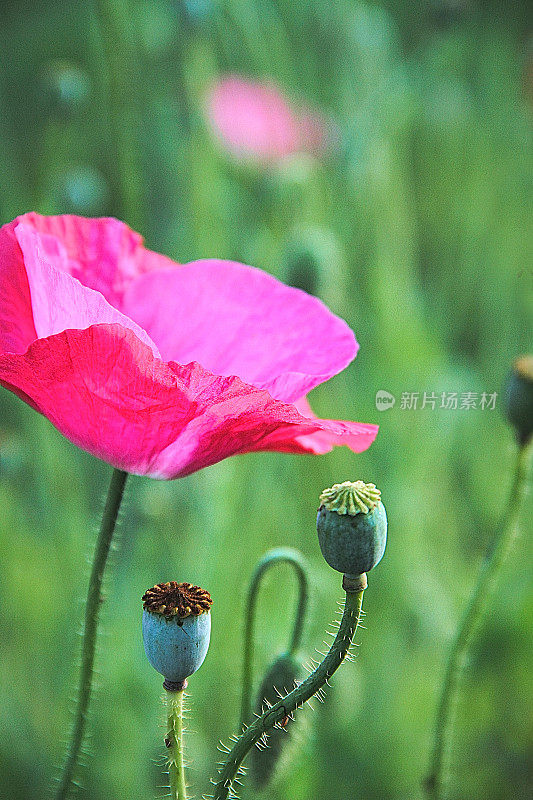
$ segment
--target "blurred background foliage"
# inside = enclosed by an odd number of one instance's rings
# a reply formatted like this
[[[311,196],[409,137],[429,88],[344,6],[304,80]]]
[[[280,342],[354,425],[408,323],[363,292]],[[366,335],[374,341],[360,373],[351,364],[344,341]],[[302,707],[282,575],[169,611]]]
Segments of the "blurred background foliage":
[[[107,583],[85,767],[79,780],[90,800],[163,796],[160,681],[144,659],[140,633],[140,596],[160,580],[188,580],[207,587],[214,597],[212,645],[206,663],[190,683],[189,777],[197,797],[208,790],[219,739],[227,741],[238,721],[244,590],[254,563],[268,546],[289,545],[302,549],[312,569],[312,608],[301,661],[313,656],[341,598],[340,579],[320,558],[313,524],[319,492],[328,484],[362,477],[380,485],[391,520],[386,558],[370,577],[356,662],[340,669],[322,707],[302,712],[294,761],[263,795],[274,800],[420,798],[439,684],[452,632],[472,586],[509,486],[515,446],[497,400],[495,410],[401,409],[401,392],[498,392],[512,357],[531,349],[533,290],[531,223],[533,66],[527,2],[505,4],[467,0],[361,3],[350,0],[161,0],[76,3],[2,0],[0,34],[0,222],[27,211],[122,216],[145,235],[148,246],[183,262],[212,255],[248,262],[320,295],[353,326],[362,348],[354,365],[311,396],[318,414],[380,423],[380,436],[369,451],[357,457],[344,448],[318,458],[263,454],[234,458],[173,484],[131,478]],[[77,450],[28,407],[3,390],[0,395],[1,797],[23,800],[47,796],[70,728],[80,646],[80,629],[90,557],[110,468]],[[450,798],[523,799],[532,797],[532,609],[531,538],[523,535],[511,559],[465,670],[453,751]],[[293,156],[267,168],[238,161],[226,153],[205,122],[205,93],[217,76],[229,72],[275,81],[291,100],[320,108],[339,130],[336,150],[320,158]],[[287,640],[296,588],[286,567],[266,579],[260,602],[257,668],[264,668]],[[377,412],[374,397],[381,388],[397,396],[393,410]],[[104,7],[117,45],[106,49],[98,18]]]

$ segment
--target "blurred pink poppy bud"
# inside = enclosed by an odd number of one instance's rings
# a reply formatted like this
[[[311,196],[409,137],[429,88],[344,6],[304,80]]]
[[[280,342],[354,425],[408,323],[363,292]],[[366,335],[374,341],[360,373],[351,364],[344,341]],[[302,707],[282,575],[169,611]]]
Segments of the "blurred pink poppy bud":
[[[215,85],[208,96],[208,115],[214,131],[229,151],[238,156],[266,162],[273,162],[296,153],[320,153],[326,148],[328,137],[327,124],[320,114],[307,108],[293,108],[278,88],[269,83],[252,82],[238,76],[225,76]]]

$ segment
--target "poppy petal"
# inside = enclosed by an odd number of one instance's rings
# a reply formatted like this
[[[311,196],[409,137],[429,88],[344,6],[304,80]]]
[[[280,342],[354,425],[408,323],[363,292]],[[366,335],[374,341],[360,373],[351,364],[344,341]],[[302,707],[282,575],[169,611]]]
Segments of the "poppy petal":
[[[335,446],[347,446],[354,452],[358,453],[368,449],[378,434],[379,426],[371,424],[346,421],[334,421],[346,426],[347,431],[339,435],[326,429],[310,434],[298,436],[288,442],[289,452],[302,453],[308,453],[320,455],[330,452]],[[304,418],[317,419],[307,399],[305,397],[293,404]],[[320,420],[328,425],[333,421]]]
[[[168,479],[184,476],[232,455],[258,450],[279,450],[283,452],[310,452],[296,440],[323,429],[348,440],[354,433],[349,424],[330,421],[306,419],[300,415],[294,406],[276,401],[265,391],[244,383],[238,378],[213,375],[198,364],[165,364],[130,330],[118,324],[101,324],[82,330],[70,330],[33,342],[26,353],[0,355],[0,383],[28,401],[45,416],[73,443],[117,467],[133,473]]]
[[[173,363],[168,364],[181,379],[186,381],[196,400],[195,415],[179,438],[161,453],[157,460],[157,470],[151,477],[169,478],[184,476],[233,455],[259,451],[274,451],[297,454],[324,452],[324,442],[317,448],[316,442],[307,441],[307,437],[324,435],[328,441],[328,450],[335,444],[346,444],[358,453],[369,447],[377,432],[373,426],[303,417],[293,405],[276,401],[265,391],[249,385],[236,376],[224,377],[214,376],[195,362],[184,366]]]
[[[25,354],[0,354],[0,383],[27,399],[61,431],[70,441],[116,467],[140,474],[148,473],[160,450],[175,440],[194,411],[194,405],[167,365],[155,358],[151,349],[140,341],[132,331],[120,325],[101,324],[82,330],[68,330],[32,343]]]
[[[343,369],[355,357],[358,346],[352,331],[344,321],[332,314],[320,300],[298,289],[287,286],[261,270],[235,262],[218,260],[199,260],[174,269],[149,273],[132,282],[124,298],[123,310],[147,332],[158,346],[163,358],[184,364],[194,360],[213,373],[224,376],[237,375],[245,382],[266,390],[276,399],[291,403]]]
[[[101,292],[111,305],[119,307],[125,289],[131,280],[150,270],[167,268],[176,264],[168,258],[145,249],[142,236],[129,228],[125,223],[113,218],[87,218],[73,215],[43,216],[32,212],[18,217],[11,225],[23,224],[30,227],[40,236],[43,253],[54,266],[78,279],[85,286]]]
[[[84,286],[75,278],[50,264],[45,254],[51,251],[46,249],[47,235],[40,235],[27,225],[19,224],[15,229],[15,234],[22,253],[29,284],[34,325],[38,338],[44,338],[68,329],[83,329],[99,323],[118,323],[130,329],[159,356],[158,350],[147,334],[134,322],[111,306],[101,293]],[[59,245],[58,240],[51,240]]]
[[[5,225],[0,228],[0,352],[23,353],[32,341],[37,338],[33,318],[29,286],[21,252],[15,234],[16,221]]]

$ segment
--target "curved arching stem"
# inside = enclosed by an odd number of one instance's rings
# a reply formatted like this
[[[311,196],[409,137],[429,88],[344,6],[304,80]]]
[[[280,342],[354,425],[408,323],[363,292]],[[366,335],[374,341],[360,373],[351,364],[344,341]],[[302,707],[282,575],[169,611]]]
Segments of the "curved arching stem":
[[[366,584],[366,575],[362,574],[358,587],[352,579],[352,586],[348,587],[345,580],[346,598],[342,618],[338,632],[332,645],[324,659],[306,680],[268,709],[247,728],[238,739],[219,771],[219,776],[215,784],[213,800],[227,800],[233,782],[245,757],[252,747],[267,733],[311,698],[331,677],[343,661],[351,645],[360,619],[363,595]]]
[[[290,548],[276,548],[269,551],[260,559],[253,572],[247,596],[242,680],[241,727],[249,722],[251,715],[252,674],[253,648],[253,630],[259,585],[263,576],[268,569],[281,563],[287,563],[293,568],[297,576],[299,589],[298,600],[288,653],[293,656],[300,645],[308,599],[308,578],[304,560],[299,552]]]

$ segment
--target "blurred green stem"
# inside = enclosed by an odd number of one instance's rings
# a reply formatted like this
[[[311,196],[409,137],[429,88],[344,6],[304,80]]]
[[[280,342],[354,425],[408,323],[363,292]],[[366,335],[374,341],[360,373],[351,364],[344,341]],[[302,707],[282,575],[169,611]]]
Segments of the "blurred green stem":
[[[120,217],[136,230],[144,230],[143,195],[141,171],[141,160],[138,143],[140,132],[137,122],[138,110],[136,106],[138,95],[137,88],[140,80],[134,36],[135,30],[133,11],[127,0],[95,0],[95,7],[103,54],[104,69],[111,133],[111,161],[116,171],[115,188],[120,198]]]
[[[101,602],[101,591],[103,576],[108,556],[127,477],[127,473],[115,468],[113,472],[105,506],[91,571],[86,606],[82,650],[82,660],[74,724],[66,760],[62,773],[57,794],[57,800],[63,800],[67,797],[72,784],[73,773],[76,767],[83,738],[91,690],[99,610]]]
[[[168,724],[165,742],[168,752],[170,787],[170,800],[187,800],[184,769],[183,746],[183,699],[184,691],[166,691],[167,707],[168,711],[167,716]]]
[[[438,706],[433,739],[433,747],[429,773],[424,783],[427,797],[433,800],[442,800],[445,781],[445,765],[451,737],[453,732],[454,710],[461,672],[471,638],[484,613],[491,591],[501,569],[510,551],[517,532],[522,497],[527,481],[530,459],[533,448],[526,445],[519,447],[513,481],[506,511],[479,575],[478,579],[458,627],[448,659]]]
[[[220,769],[213,796],[214,800],[226,800],[240,766],[250,749],[269,731],[306,702],[323,687],[344,660],[354,637],[360,618],[364,589],[360,588],[352,591],[346,591],[346,598],[341,623],[333,644],[324,659],[306,680],[268,709],[250,724],[238,739]],[[362,574],[359,586],[366,586],[366,576]]]
[[[281,563],[287,563],[294,569],[298,578],[299,588],[298,600],[288,654],[293,655],[297,650],[300,644],[308,598],[308,581],[305,563],[302,557],[297,551],[290,548],[277,548],[267,552],[260,560],[254,570],[249,586],[246,610],[242,682],[241,727],[249,722],[251,715],[252,674],[253,648],[253,629],[259,584],[265,572],[271,567]]]

